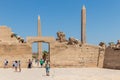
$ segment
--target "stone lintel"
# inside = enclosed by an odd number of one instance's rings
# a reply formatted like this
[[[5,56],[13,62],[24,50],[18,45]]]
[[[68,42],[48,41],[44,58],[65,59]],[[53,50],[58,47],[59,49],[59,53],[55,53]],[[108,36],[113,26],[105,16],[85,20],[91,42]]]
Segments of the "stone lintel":
[[[55,38],[53,37],[44,37],[38,36],[36,37],[27,37],[27,42],[33,43],[34,42],[43,42],[50,43],[55,41]]]

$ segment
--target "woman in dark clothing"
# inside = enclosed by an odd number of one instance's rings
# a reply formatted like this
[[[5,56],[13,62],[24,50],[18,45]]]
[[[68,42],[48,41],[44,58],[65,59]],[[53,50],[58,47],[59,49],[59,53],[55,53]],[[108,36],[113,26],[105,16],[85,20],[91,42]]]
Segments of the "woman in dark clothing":
[[[32,66],[32,62],[29,58],[28,67],[29,68],[33,67]]]

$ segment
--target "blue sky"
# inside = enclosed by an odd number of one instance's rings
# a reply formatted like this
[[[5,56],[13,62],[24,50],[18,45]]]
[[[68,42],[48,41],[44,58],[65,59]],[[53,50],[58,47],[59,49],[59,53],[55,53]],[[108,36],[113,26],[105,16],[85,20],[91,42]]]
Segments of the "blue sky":
[[[56,32],[59,31],[63,31],[66,35],[67,38],[71,36],[76,38],[79,39],[80,39],[81,15],[81,11],[82,5],[85,5],[86,6],[87,14],[87,43],[92,44],[98,45],[101,41],[108,43],[109,42],[115,42],[120,38],[119,33],[120,35],[120,9],[119,4],[120,6],[120,0],[0,0],[0,25],[5,25],[13,29],[11,30],[16,33],[26,39],[27,36],[37,36],[37,18],[39,14],[41,18],[42,34],[42,36],[52,36],[56,37]]]

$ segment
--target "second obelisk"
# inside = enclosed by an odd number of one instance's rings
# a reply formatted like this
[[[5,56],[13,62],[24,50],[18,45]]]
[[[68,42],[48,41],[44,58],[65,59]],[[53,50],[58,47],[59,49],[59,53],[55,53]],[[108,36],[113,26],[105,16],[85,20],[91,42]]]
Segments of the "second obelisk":
[[[86,43],[86,10],[85,6],[83,6],[81,12],[81,42],[82,44]]]
[[[40,42],[38,42],[38,59],[41,59],[42,57],[42,43]],[[41,35],[42,31],[41,33],[41,27],[40,16],[38,16],[38,38],[40,36],[41,38],[42,34]]]

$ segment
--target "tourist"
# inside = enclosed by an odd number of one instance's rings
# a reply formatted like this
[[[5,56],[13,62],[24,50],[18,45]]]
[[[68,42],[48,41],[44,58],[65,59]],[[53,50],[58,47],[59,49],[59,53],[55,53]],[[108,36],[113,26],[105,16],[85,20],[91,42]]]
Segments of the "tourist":
[[[18,64],[18,68],[19,70],[17,71],[21,72],[21,63],[19,59]]]
[[[14,60],[12,66],[14,69],[15,65],[15,61]]]
[[[42,68],[44,61],[43,59],[40,59],[40,63],[41,67]]]
[[[28,67],[28,68],[32,68],[32,62],[29,58]]]
[[[8,66],[8,60],[5,59],[4,64],[4,68],[7,68]]]
[[[35,58],[35,64],[37,64],[38,60],[39,59]]]
[[[49,76],[50,68],[50,64],[48,60],[47,60],[45,65],[46,71],[46,76]]]
[[[36,63],[38,67],[39,65],[39,59],[36,58],[35,61],[35,65]]]
[[[18,61],[15,61],[15,66],[14,64],[15,70],[16,73],[17,71],[18,65]]]

